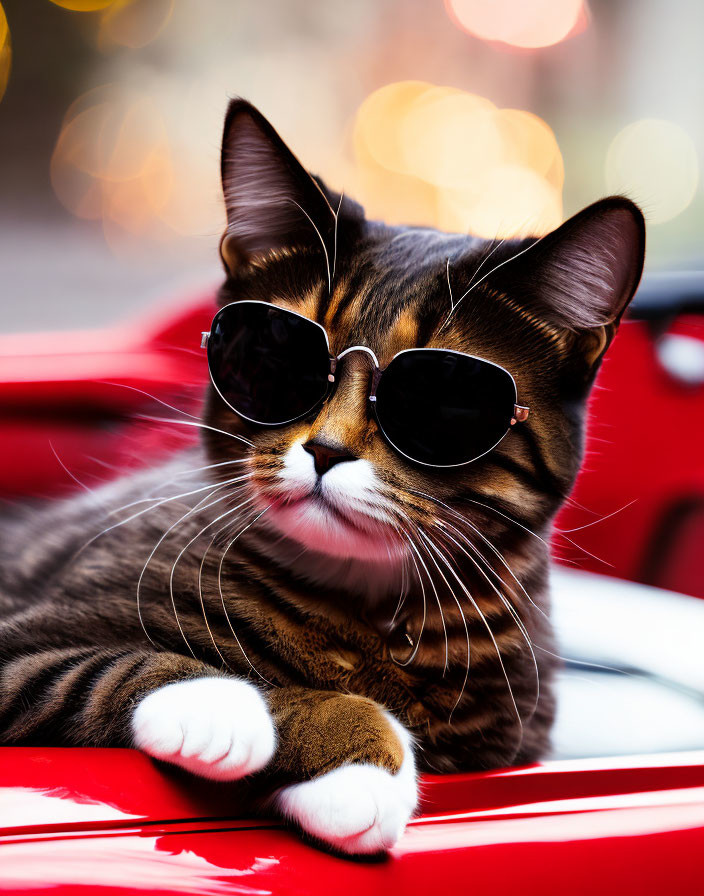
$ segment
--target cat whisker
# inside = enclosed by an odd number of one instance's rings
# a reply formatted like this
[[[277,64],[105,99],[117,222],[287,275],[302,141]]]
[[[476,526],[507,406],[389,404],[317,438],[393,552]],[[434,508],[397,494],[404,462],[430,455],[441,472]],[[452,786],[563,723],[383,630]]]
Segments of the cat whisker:
[[[99,499],[94,489],[92,489],[84,483],[68,468],[59,455],[54,447],[53,443],[49,439],[49,446],[57,461],[65,472],[71,479],[75,483],[82,489],[92,496],[98,503],[100,499]]]
[[[401,580],[399,598],[396,608],[392,617],[391,624],[393,626],[397,619],[400,612],[404,605],[409,593],[409,582],[407,579],[407,559],[408,555],[404,553],[402,560],[401,571]],[[392,524],[395,531],[398,535],[402,537],[403,533],[398,525]],[[387,552],[389,559],[391,564],[393,560],[391,552],[387,544]]]
[[[225,481],[214,480],[196,489],[178,494],[174,496],[167,496],[157,495],[136,500],[109,511],[107,515],[112,516],[144,503],[153,503],[155,508],[165,503],[184,497],[201,492],[213,487],[217,488],[252,476],[251,472]],[[172,479],[164,482],[158,487],[161,488],[173,482],[176,477],[172,477]],[[116,523],[117,527],[123,523]],[[132,518],[141,514],[135,514]],[[147,512],[148,508],[142,512]]]
[[[211,539],[204,552],[199,566],[198,579],[198,588],[199,600],[204,620],[212,643],[215,649],[226,668],[233,671],[227,661],[224,657],[217,644],[208,621],[204,600],[202,582],[203,576],[203,572],[207,556],[218,538],[231,524],[228,522],[215,531]]]
[[[496,651],[497,658],[507,685],[509,696],[515,712],[522,735],[523,733],[523,722],[515,698],[512,686],[496,639],[487,619],[462,580],[453,568],[444,552],[427,536],[429,546],[433,547],[445,564],[448,570],[453,576],[462,589],[485,626]],[[457,707],[461,695],[453,709],[453,714]],[[467,677],[469,673],[469,665],[468,664]],[[469,642],[469,635],[467,631],[467,637]],[[465,629],[467,629],[465,618]],[[450,591],[455,597],[454,592]]]
[[[442,604],[437,589],[435,582],[424,560],[412,538],[412,533],[407,533],[409,543],[415,556],[422,566],[425,572],[432,589],[437,604],[444,636],[445,650],[445,657],[443,671],[443,678],[447,674],[449,667],[449,642]],[[415,559],[414,561],[423,593],[424,612],[420,635],[419,634],[416,650],[412,656],[415,657],[426,621],[426,598],[422,583],[422,578]],[[410,527],[414,528],[418,531],[408,516],[403,514]]]
[[[72,558],[71,562],[75,561],[81,553],[98,539],[110,532],[167,503],[212,489],[211,494],[221,488],[249,478],[253,474],[249,473],[242,476],[233,478],[220,483],[210,483],[199,488],[170,497],[159,499],[151,506],[137,512],[97,533],[76,552]],[[143,501],[130,503],[109,513],[108,516],[122,511]]]
[[[546,540],[521,523],[515,520],[506,514],[490,505],[481,502],[474,499],[467,499],[472,503],[482,507],[497,514],[519,528],[539,541],[549,550],[550,546]]]
[[[574,657],[565,657],[559,654],[553,652],[535,643],[535,648],[541,652],[546,654],[567,664],[573,664],[581,666],[610,672],[629,677],[639,678],[641,676],[634,672],[629,671],[625,669],[588,661],[578,659]]]
[[[251,495],[234,508],[226,511],[210,522],[199,531],[196,535],[192,537],[180,551],[172,565],[169,578],[169,592],[174,615],[180,632],[186,644],[192,655],[196,658],[184,632],[179,619],[175,601],[174,588],[174,578],[177,566],[185,553],[210,527],[216,524],[223,519],[236,513],[255,499]]]
[[[471,660],[471,647],[470,643],[469,630],[464,612],[459,601],[438,563],[430,549],[433,548],[437,551],[433,542],[419,525],[417,529],[419,535],[425,544],[425,548],[429,558],[431,559],[451,596],[456,604],[462,620],[465,632],[467,650],[466,657],[465,675],[459,692],[456,700],[448,716],[448,724],[451,724],[453,715],[460,703],[465,691],[469,677]],[[438,551],[438,556],[443,559],[442,555]],[[445,565],[449,566],[446,560]]]
[[[137,612],[143,631],[152,644],[154,644],[145,627],[141,610],[141,590],[142,582],[148,567],[157,551],[161,545],[169,535],[175,529],[187,519],[195,513],[209,509],[229,496],[223,495],[208,504],[204,504],[212,495],[216,489],[214,489],[184,514],[163,533],[150,553],[142,569],[138,579],[136,593]]]
[[[456,510],[440,500],[426,493],[412,490],[412,492],[429,500],[448,511],[462,523],[468,526],[496,556],[497,556],[529,602],[545,619],[549,621],[549,617],[541,607],[535,603],[511,568],[507,561],[494,545],[490,541],[472,522],[464,517]],[[480,505],[493,510],[489,505]],[[533,535],[543,541],[540,537],[527,530]],[[511,522],[516,522],[507,517],[505,517]],[[520,526],[521,524],[515,523]]]
[[[462,301],[470,291],[478,276],[484,266],[495,253],[497,251],[505,244],[507,238],[502,238],[495,246],[486,253],[473,273],[467,288],[465,292],[458,301]]]
[[[344,191],[341,191],[340,198],[337,210],[334,214],[334,234],[333,253],[332,276],[331,278],[333,285],[336,271],[337,251],[338,225],[340,211],[344,196]]]
[[[460,543],[448,533],[442,533],[468,558],[483,577],[506,608],[518,627],[531,655],[535,673],[536,683],[536,693],[533,707],[529,717],[533,716],[538,707],[540,696],[540,679],[538,665],[533,646],[526,627],[517,610],[489,577],[476,559],[466,551]],[[493,570],[471,542],[461,533],[459,529],[446,521],[442,521],[442,526],[450,526],[466,543],[469,547],[474,549],[480,558],[484,560],[488,568]]]
[[[425,589],[422,576],[416,560],[415,555],[419,556],[410,534],[404,530],[400,530],[404,536],[412,550],[411,556],[413,561],[421,590],[423,605],[423,614],[420,629],[411,653],[407,659],[403,661],[397,660],[391,655],[394,662],[401,667],[405,667],[412,663],[418,652],[425,627],[427,616],[427,601]],[[447,653],[446,655],[446,666],[447,664]],[[428,580],[432,582],[430,576]]]
[[[442,330],[449,322],[450,317],[468,294],[495,273],[499,269],[520,257],[543,241],[547,234],[535,240],[535,241],[528,246],[519,251],[509,258],[501,262],[489,271],[472,285],[457,302],[454,307],[447,316],[440,329]]]
[[[169,423],[186,426],[190,426],[214,432],[247,445],[248,447],[255,448],[254,443],[245,437],[222,430],[200,422],[188,421],[142,414],[134,414],[135,418],[160,423]]]
[[[450,258],[448,257],[446,261],[446,276],[449,293],[450,297],[451,311],[454,309],[455,305],[453,297],[453,294],[450,277]]]
[[[111,381],[101,380],[100,384],[113,386],[135,392],[149,398],[168,409],[176,412],[194,420],[200,420],[200,417],[185,411],[168,403],[154,395],[142,389],[128,384]]]
[[[261,511],[244,526],[229,542],[221,555],[218,570],[217,581],[220,598],[225,616],[229,627],[240,651],[253,672],[263,681],[273,687],[277,687],[274,683],[270,681],[257,670],[250,660],[241,643],[234,628],[226,606],[224,595],[222,588],[222,571],[226,555],[240,537],[264,515],[267,511],[271,509],[270,506]]]
[[[284,201],[288,201],[297,206],[300,211],[304,214],[314,229],[320,240],[324,252],[326,263],[328,283],[329,295],[332,295],[332,278],[329,255],[325,242],[320,231],[311,217],[299,203],[291,197],[286,197]],[[328,207],[332,209],[328,202]]]

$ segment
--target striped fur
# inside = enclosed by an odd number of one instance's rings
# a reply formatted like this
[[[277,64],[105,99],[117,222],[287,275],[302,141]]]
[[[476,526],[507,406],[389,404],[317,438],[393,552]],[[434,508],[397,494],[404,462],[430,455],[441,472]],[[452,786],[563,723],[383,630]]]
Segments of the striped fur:
[[[279,734],[275,757],[246,786],[260,795],[350,763],[370,763],[396,773],[402,762],[402,748],[383,711],[388,711],[416,737],[419,767],[436,772],[492,768],[536,760],[546,752],[553,713],[554,646],[549,621],[548,563],[551,521],[574,482],[581,458],[586,398],[600,361],[639,277],[643,253],[642,218],[626,199],[604,200],[541,242],[500,243],[366,221],[357,205],[328,192],[287,157],[273,178],[276,202],[290,188],[298,206],[310,200],[314,226],[279,215],[276,233],[259,234],[267,216],[246,212],[281,152],[274,131],[248,126],[244,147],[251,156],[260,138],[267,146],[262,159],[248,166],[232,135],[241,116],[257,125],[257,112],[239,102],[228,116],[223,164],[228,203],[236,203],[240,169],[246,182],[245,203],[234,209],[222,253],[228,271],[220,303],[248,297],[296,309],[327,327],[333,353],[355,344],[372,348],[383,367],[400,349],[438,345],[487,358],[511,370],[530,417],[483,459],[455,470],[435,470],[406,463],[383,440],[367,407],[371,363],[363,352],[346,356],[334,396],[314,416],[286,427],[261,430],[237,418],[211,389],[206,398],[202,445],[161,469],[127,478],[97,493],[29,512],[5,523],[0,551],[0,738],[1,744],[130,745],[132,713],[142,698],[168,683],[208,676],[239,676],[257,685],[267,702]],[[295,513],[284,514],[296,473],[295,447],[313,437],[335,442],[366,463],[336,466],[338,509],[320,529],[297,530]],[[348,556],[331,547],[333,528],[350,538]],[[152,495],[171,496],[169,500],[132,504]],[[568,276],[572,254],[579,259],[572,284]],[[592,321],[589,290],[596,291]]]

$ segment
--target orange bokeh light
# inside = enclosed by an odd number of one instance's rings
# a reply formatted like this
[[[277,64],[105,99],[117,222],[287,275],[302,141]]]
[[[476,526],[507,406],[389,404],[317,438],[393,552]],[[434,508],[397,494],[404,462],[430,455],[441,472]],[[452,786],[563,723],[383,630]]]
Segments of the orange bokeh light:
[[[116,0],[50,0],[53,4],[68,10],[82,12],[90,12],[102,10],[111,5]]]
[[[169,146],[164,121],[148,97],[124,92],[112,84],[88,92],[71,105],[65,117],[51,160],[51,179],[56,195],[73,214],[83,218],[115,222],[131,233],[143,234],[165,206],[171,189],[172,177]]]
[[[145,46],[161,34],[168,24],[174,9],[174,0],[113,0],[101,17],[98,39],[99,46],[104,49],[113,45],[125,46],[133,49],[137,49]]]
[[[9,28],[6,16],[1,3],[0,4],[0,101],[3,97],[9,80],[12,54],[11,47],[11,40]]]
[[[425,225],[492,238],[544,233],[558,225],[562,216],[563,159],[550,126],[529,111],[498,108],[487,99],[453,88],[437,87],[421,82],[403,82],[385,86],[370,96],[359,109],[354,130],[354,143],[359,173],[360,197],[371,214],[396,222]]]
[[[574,32],[581,23],[586,20],[586,9],[582,0],[489,0],[446,0],[446,7],[451,17],[459,27],[476,37],[489,41],[499,41],[515,47],[532,48],[546,47],[558,43]]]

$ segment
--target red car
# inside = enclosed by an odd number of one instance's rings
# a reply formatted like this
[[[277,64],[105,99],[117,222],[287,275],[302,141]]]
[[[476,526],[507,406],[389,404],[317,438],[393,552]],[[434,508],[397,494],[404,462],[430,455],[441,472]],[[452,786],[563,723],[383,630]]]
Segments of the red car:
[[[353,862],[314,850],[274,821],[238,819],[226,788],[184,776],[130,750],[0,748],[0,891],[22,893],[357,894],[489,891],[500,894],[701,893],[704,844],[704,601],[618,580],[629,579],[704,597],[700,555],[704,534],[704,278],[674,275],[645,284],[607,359],[593,397],[591,433],[586,462],[572,501],[560,518],[555,553],[569,565],[554,572],[555,620],[565,665],[559,686],[560,706],[555,731],[555,757],[536,767],[424,779],[422,812],[386,860]],[[211,296],[182,308],[103,332],[5,336],[0,339],[0,493],[10,498],[42,498],[99,483],[138,463],[154,463],[189,437],[154,419],[197,409],[207,372],[197,344],[213,313]],[[610,573],[615,579],[570,569],[575,562],[583,569]]]

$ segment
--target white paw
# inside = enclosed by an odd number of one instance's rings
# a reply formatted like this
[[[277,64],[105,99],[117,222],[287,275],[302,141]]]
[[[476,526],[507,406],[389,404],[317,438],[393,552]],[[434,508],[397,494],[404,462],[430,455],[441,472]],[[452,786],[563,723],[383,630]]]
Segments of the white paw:
[[[263,697],[253,685],[241,680],[216,677],[204,677],[165,685],[145,697],[135,709],[132,719],[132,731],[135,745],[153,757],[176,764],[199,776],[217,780],[235,780],[263,768],[272,757],[275,747],[275,729]]]
[[[353,764],[340,767],[317,778],[284,788],[276,795],[275,804],[278,811],[298,824],[303,830],[340,851],[350,854],[373,854],[389,849],[398,841],[417,805],[418,794],[411,736],[395,719],[389,718],[404,747],[404,761],[398,773],[394,775],[377,766],[366,764]]]

